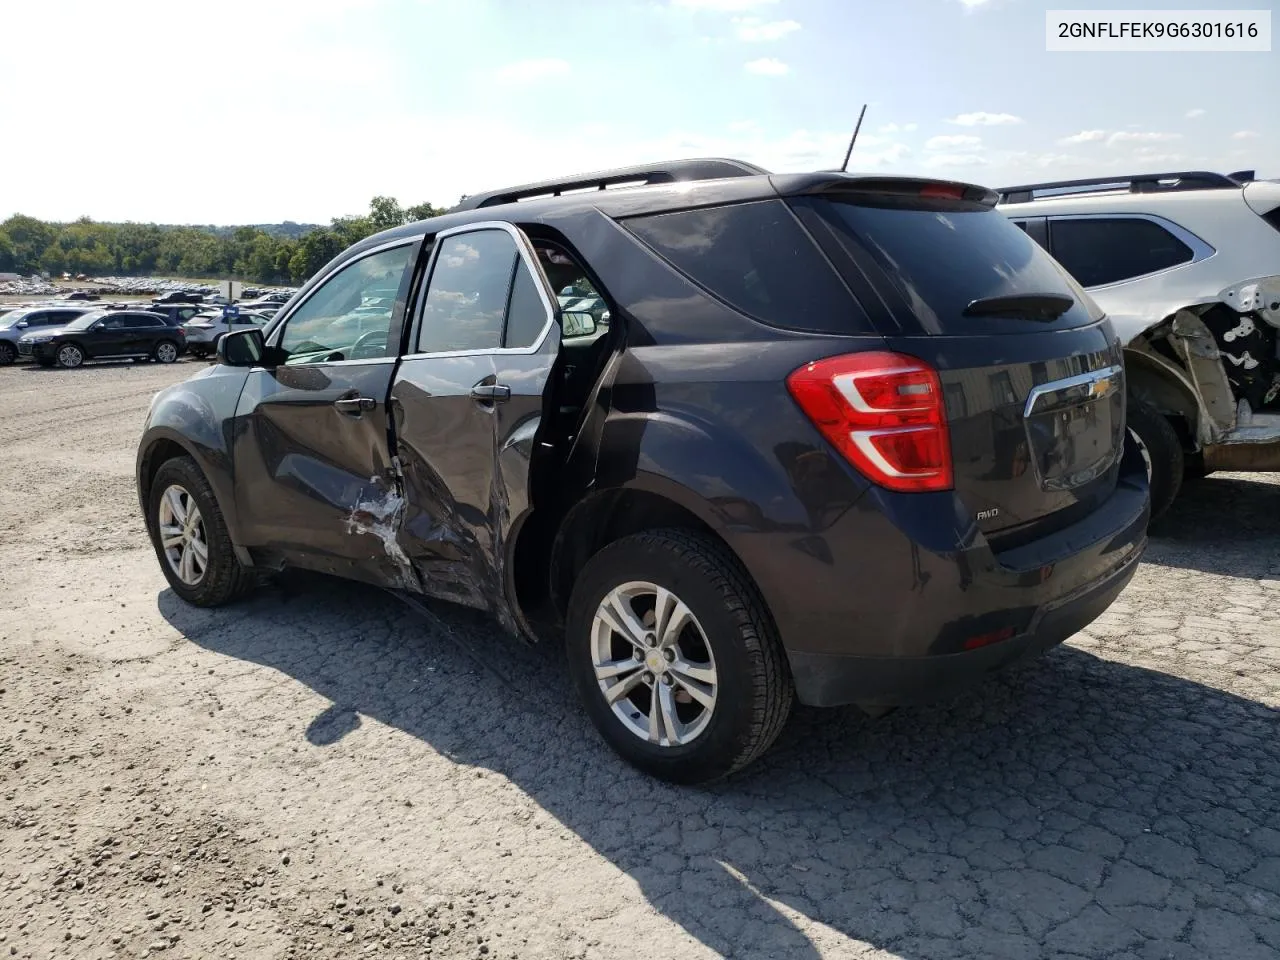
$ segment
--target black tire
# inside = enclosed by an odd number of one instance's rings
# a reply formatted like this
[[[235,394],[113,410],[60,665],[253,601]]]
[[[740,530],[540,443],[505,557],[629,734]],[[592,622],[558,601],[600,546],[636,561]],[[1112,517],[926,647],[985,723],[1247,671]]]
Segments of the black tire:
[[[156,361],[165,364],[175,363],[179,358],[182,350],[174,340],[163,339],[156,343],[151,354],[152,358]]]
[[[1203,455],[1200,451],[1193,453],[1184,453],[1184,484],[1198,481],[1212,475],[1215,471],[1206,467]]]
[[[609,544],[587,562],[572,591],[566,625],[566,650],[571,675],[590,718],[606,741],[626,760],[649,775],[674,783],[691,784],[720,779],[752,763],[775,741],[790,713],[795,693],[785,654],[765,602],[739,562],[720,543],[698,534],[681,530],[658,530],[635,534]],[[716,705],[704,730],[686,744],[662,746],[642,739],[625,726],[607,703],[596,677],[592,659],[592,625],[597,609],[611,590],[629,581],[646,581],[671,591],[684,602],[700,624],[714,659],[717,676]]]
[[[65,369],[74,369],[82,366],[87,358],[87,354],[79,344],[71,343],[65,343],[58,346],[55,354],[57,365]]]
[[[242,565],[237,558],[223,517],[208,481],[194,460],[186,456],[171,458],[161,465],[153,478],[148,503],[147,525],[162,571],[174,592],[185,601],[199,607],[216,607],[237,599],[254,586],[257,579],[253,570]],[[208,562],[198,583],[191,585],[184,582],[173,569],[162,545],[159,532],[159,516],[162,497],[167,489],[176,484],[188,492],[200,511],[208,553]]]
[[[1183,447],[1176,430],[1166,417],[1152,406],[1130,397],[1127,406],[1127,425],[1143,446],[1149,461],[1151,496],[1151,520],[1156,520],[1166,512],[1175,500],[1181,488],[1185,472]]]
[[[7,341],[0,341],[0,366],[6,366],[14,363],[17,357],[17,353],[15,347]]]

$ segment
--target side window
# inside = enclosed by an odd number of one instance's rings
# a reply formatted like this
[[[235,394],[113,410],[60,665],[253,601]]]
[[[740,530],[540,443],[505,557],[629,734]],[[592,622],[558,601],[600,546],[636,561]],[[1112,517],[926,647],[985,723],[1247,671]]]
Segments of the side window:
[[[83,315],[80,311],[61,311],[59,312],[42,315],[39,321],[40,325],[63,325],[69,323]]]
[[[127,318],[123,316],[118,315],[104,319],[98,326],[104,330],[118,330],[123,329],[126,325]]]
[[[539,292],[537,282],[524,261],[516,263],[516,273],[509,299],[504,346],[515,348],[531,347],[537,340],[548,322],[548,310]]]
[[[288,364],[378,358],[394,354],[397,346],[387,342],[395,302],[379,299],[377,303],[366,304],[375,297],[372,291],[399,287],[414,247],[407,244],[364,257],[345,266],[322,283],[287,320],[280,343]]]
[[[1086,288],[1123,281],[1169,268],[1193,260],[1193,250],[1156,222],[1136,218],[1087,218],[1083,219],[1053,219],[1049,222],[1052,254],[1080,284]]]
[[[490,229],[449,236],[438,242],[438,251],[424,300],[416,350],[423,353],[491,349],[501,346],[504,320],[518,249],[511,236],[503,230]]]
[[[781,200],[770,200],[635,218],[624,222],[626,227],[682,273],[735,308],[770,325],[796,330],[825,329],[834,314],[847,326],[856,309],[845,286]]]

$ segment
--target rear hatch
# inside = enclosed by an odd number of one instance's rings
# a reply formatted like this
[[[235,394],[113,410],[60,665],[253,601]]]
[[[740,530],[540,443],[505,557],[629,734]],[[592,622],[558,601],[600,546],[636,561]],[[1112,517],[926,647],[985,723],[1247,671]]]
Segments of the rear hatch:
[[[1016,546],[1070,524],[1106,500],[1115,487],[1124,435],[1124,384],[1120,345],[1094,303],[1043,250],[993,207],[994,194],[972,186],[911,179],[870,180],[850,178],[787,200],[866,309],[890,351],[919,359],[936,371],[945,403],[954,489],[968,513],[997,549]]]

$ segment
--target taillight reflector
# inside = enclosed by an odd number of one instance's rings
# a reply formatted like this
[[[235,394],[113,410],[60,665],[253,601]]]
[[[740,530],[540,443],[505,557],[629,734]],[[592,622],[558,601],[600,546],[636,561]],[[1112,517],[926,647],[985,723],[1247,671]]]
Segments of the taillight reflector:
[[[965,189],[960,186],[941,184],[933,184],[922,187],[919,192],[919,196],[927,198],[936,198],[960,200],[964,198]]]
[[[953,469],[945,407],[939,377],[930,366],[917,358],[889,352],[869,352],[832,357],[810,363],[793,372],[786,380],[790,394],[831,444],[871,481],[887,489],[910,492],[949,490],[953,484]]]

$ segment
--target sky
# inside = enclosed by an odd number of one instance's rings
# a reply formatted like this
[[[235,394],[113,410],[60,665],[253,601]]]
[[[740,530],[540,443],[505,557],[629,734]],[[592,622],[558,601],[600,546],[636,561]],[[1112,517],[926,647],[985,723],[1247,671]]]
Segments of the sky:
[[[1172,169],[1257,170],[1259,176],[1280,177],[1280,53],[1051,53],[1044,50],[1046,8],[1205,8],[1210,0],[1072,4],[1061,0],[223,0],[6,0],[0,45],[0,219],[16,211],[46,219],[215,223],[320,222],[365,211],[375,194],[448,206],[465,193],[612,166],[698,156],[732,156],[781,172],[839,167],[861,104],[870,104],[849,169],[951,178],[992,185]],[[1276,0],[1250,0],[1239,7],[1273,8]]]

